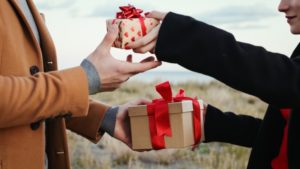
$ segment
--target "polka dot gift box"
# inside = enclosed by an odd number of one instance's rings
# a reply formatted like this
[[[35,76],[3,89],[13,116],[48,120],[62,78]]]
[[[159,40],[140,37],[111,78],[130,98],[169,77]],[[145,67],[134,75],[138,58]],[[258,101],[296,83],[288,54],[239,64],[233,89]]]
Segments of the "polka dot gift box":
[[[159,21],[155,19],[151,18],[146,18],[141,15],[144,12],[140,9],[138,9],[131,5],[127,5],[129,6],[123,6],[119,7],[121,11],[117,13],[116,18],[116,19],[109,23],[117,23],[119,26],[119,34],[116,40],[113,45],[113,46],[117,48],[128,49],[126,45],[130,42],[133,42],[144,36],[149,32],[156,26],[159,24]]]

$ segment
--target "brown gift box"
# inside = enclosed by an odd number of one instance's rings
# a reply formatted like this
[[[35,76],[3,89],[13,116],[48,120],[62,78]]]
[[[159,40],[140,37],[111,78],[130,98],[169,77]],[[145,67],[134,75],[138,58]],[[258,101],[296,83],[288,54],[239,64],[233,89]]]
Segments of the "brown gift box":
[[[172,137],[165,136],[164,138],[166,147],[164,148],[182,148],[194,145],[193,109],[192,101],[186,100],[180,102],[173,102],[168,104],[171,129],[172,133]],[[153,149],[152,148],[148,117],[147,108],[146,104],[141,106],[131,107],[129,108],[130,126],[131,124],[132,143],[132,147],[134,150]]]

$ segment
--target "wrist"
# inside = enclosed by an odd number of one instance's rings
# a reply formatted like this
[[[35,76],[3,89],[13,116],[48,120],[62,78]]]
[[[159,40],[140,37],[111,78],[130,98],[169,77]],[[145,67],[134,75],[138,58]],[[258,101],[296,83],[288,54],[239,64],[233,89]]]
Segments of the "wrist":
[[[89,95],[90,94],[94,94],[99,92],[101,88],[101,83],[100,76],[97,71],[95,67],[88,59],[84,59],[81,64],[81,66],[84,70],[87,76],[88,80]]]
[[[112,136],[114,136],[114,132],[117,118],[117,114],[119,109],[119,107],[117,106],[109,108],[107,111],[106,111],[101,124],[99,132],[103,133],[105,132]]]

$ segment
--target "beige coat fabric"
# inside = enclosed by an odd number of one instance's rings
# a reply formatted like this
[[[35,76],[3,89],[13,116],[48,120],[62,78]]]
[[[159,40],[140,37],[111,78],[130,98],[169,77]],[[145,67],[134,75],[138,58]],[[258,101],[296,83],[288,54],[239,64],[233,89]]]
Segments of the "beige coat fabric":
[[[27,0],[38,28],[41,43],[39,44],[35,38],[30,26],[16,0],[0,0],[0,169],[43,169],[45,160],[45,140],[47,144],[47,154],[49,162],[49,169],[69,169],[70,167],[66,135],[66,127],[96,143],[101,137],[98,132],[104,113],[110,107],[102,103],[89,100],[88,95],[87,77],[83,70],[80,66],[60,71],[57,71],[57,64],[55,48],[52,40],[45,25],[42,17],[31,0]],[[45,124],[47,125],[45,134]]]

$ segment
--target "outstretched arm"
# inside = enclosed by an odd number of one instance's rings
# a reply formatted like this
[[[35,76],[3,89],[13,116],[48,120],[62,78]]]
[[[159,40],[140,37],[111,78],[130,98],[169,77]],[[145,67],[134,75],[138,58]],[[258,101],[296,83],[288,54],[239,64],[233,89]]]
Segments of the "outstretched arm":
[[[213,77],[221,81],[234,88],[256,96],[268,103],[282,107],[292,107],[300,103],[300,69],[299,56],[291,59],[284,55],[270,52],[261,47],[256,46],[236,41],[232,34],[212,26],[196,20],[190,17],[177,14],[171,12],[166,15],[158,12],[151,12],[148,17],[154,17],[163,20],[161,25],[159,31],[155,30],[157,36],[149,34],[149,36],[142,39],[131,46],[138,52],[146,52],[149,45],[155,46],[155,52],[159,60],[165,61],[173,63],[177,63],[193,71],[199,72]],[[148,40],[156,42],[155,45]]]
[[[68,113],[72,113],[73,116],[85,116],[88,108],[88,91],[86,75],[81,67],[77,67],[61,71],[56,71],[49,73],[39,73],[34,76],[23,77],[9,76],[0,76],[0,94],[1,98],[0,105],[0,128],[6,128],[21,125],[29,124],[35,122],[44,120],[51,117],[62,116]]]
[[[237,115],[231,112],[223,112],[216,108],[211,105],[208,105],[205,117],[205,125],[204,129],[205,135],[205,142],[211,142],[215,141],[220,142],[224,142],[247,147],[252,147],[257,135],[262,122],[262,120],[251,116],[243,115]]]

